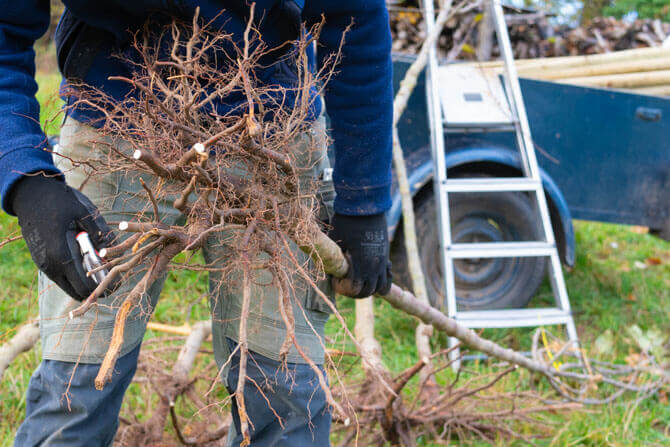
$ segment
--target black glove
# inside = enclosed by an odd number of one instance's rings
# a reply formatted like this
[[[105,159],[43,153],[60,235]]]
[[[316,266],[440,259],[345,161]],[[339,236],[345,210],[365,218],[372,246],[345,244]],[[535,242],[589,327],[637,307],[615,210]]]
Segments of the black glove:
[[[332,228],[329,235],[342,249],[349,262],[349,270],[345,278],[332,278],[332,285],[336,292],[353,298],[362,298],[377,294],[386,295],[389,291],[392,283],[391,266],[389,259],[389,237],[384,213],[367,216],[349,216],[336,213],[331,222]]]
[[[13,187],[9,202],[12,209],[17,216],[22,233],[35,264],[43,272],[72,298],[80,301],[87,298],[96,286],[92,278],[88,278],[82,264],[82,257],[75,237],[78,232],[83,231],[87,232],[94,247],[99,250],[112,242],[113,234],[97,209],[86,196],[57,179],[38,175],[24,177]]]

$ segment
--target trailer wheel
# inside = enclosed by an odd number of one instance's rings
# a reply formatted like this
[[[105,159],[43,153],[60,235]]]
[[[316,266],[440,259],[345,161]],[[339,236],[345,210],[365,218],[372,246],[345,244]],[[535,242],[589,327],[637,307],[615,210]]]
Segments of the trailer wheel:
[[[456,293],[459,310],[475,310],[525,307],[536,292],[545,277],[547,258],[483,258],[455,260]],[[449,197],[452,226],[452,235],[454,242],[486,242],[532,240],[541,240],[539,228],[533,224],[536,220],[529,197],[522,193],[502,193],[490,194],[471,193],[467,194],[453,194]],[[437,226],[435,201],[432,194],[425,194],[419,201],[415,209],[418,244],[427,284],[427,289],[432,305],[439,308],[444,302],[439,235]],[[394,244],[392,259],[397,278],[407,286],[411,284],[408,277],[402,230]]]

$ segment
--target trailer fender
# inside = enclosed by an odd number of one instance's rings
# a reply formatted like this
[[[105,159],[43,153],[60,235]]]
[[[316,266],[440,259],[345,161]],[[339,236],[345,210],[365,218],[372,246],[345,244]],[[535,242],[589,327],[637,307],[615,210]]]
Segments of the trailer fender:
[[[521,176],[521,164],[517,153],[505,147],[467,147],[448,152],[445,157],[446,165],[450,176],[457,175],[461,172],[478,172],[498,176]],[[557,245],[562,260],[567,266],[574,267],[575,259],[575,236],[571,216],[565,199],[555,182],[545,171],[540,168],[541,177],[547,200]],[[433,167],[429,148],[425,147],[410,154],[406,159],[410,189],[413,197],[427,190],[432,189]],[[393,235],[402,216],[401,199],[394,183],[392,206],[387,215],[390,234]]]

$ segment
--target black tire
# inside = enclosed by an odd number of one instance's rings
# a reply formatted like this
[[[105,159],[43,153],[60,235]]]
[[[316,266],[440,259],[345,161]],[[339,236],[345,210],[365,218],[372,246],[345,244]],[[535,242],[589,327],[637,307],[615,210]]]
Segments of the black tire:
[[[475,310],[525,307],[541,285],[546,271],[546,258],[489,258],[461,260],[455,260],[456,291],[459,310]],[[539,227],[533,223],[537,221],[529,197],[522,193],[503,193],[489,194],[472,193],[468,194],[451,194],[450,199],[450,208],[453,242],[480,242],[541,240]],[[443,306],[444,300],[439,235],[437,225],[435,200],[431,192],[423,196],[415,206],[417,236],[422,264],[426,278],[428,294],[432,304],[439,308]],[[399,228],[392,253],[395,278],[406,286],[410,286],[402,230]]]
[[[666,241],[670,241],[670,220],[666,221],[662,228],[650,228],[650,234],[651,234],[662,239]]]

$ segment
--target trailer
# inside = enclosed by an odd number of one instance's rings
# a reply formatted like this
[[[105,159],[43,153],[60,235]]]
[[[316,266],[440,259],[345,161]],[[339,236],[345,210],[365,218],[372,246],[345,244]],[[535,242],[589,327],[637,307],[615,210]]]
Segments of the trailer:
[[[651,232],[667,240],[670,236],[670,98],[633,94],[608,89],[577,86],[522,78],[520,82],[529,119],[558,248],[563,264],[571,268],[575,262],[575,238],[572,219],[579,219],[648,226]],[[424,76],[422,76],[398,125],[399,138],[404,151],[415,208],[419,248],[431,300],[438,308],[444,302],[439,251],[439,235],[433,197],[433,166],[431,155]],[[546,275],[546,258],[488,258],[455,261],[455,272],[458,304],[471,309],[523,308],[535,294]],[[538,239],[533,207],[526,193],[513,192],[494,195],[472,194],[449,202],[454,242],[491,242]],[[517,177],[522,173],[513,133],[445,133],[445,155],[449,178],[486,176],[497,177]],[[394,183],[392,208],[388,214],[389,228],[393,236],[392,257],[396,279],[409,287],[400,221],[402,217],[400,198]],[[394,85],[395,91],[413,60],[412,56],[394,55]]]

